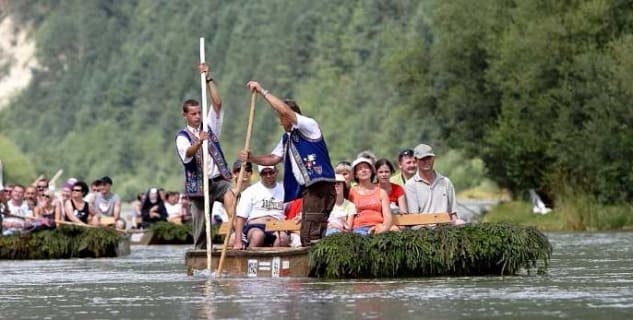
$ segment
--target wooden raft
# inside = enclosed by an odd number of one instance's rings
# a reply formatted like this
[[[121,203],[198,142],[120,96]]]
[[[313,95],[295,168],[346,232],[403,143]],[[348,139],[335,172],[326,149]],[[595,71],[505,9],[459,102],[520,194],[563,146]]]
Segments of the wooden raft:
[[[308,277],[310,273],[309,259],[308,255],[310,248],[306,247],[297,248],[283,247],[263,247],[254,249],[238,250],[227,249],[224,264],[223,275],[234,277]],[[393,215],[394,224],[400,226],[429,225],[446,224],[452,223],[449,213],[438,213],[436,214],[417,214]],[[206,250],[188,250],[185,255],[185,263],[188,275],[193,275],[193,270],[206,270]],[[283,220],[281,221],[271,221],[266,224],[266,231],[299,231],[301,226],[293,220]],[[212,271],[216,270],[223,246],[219,245],[212,249]],[[217,233],[221,235],[227,235],[229,228],[229,223],[223,223]]]

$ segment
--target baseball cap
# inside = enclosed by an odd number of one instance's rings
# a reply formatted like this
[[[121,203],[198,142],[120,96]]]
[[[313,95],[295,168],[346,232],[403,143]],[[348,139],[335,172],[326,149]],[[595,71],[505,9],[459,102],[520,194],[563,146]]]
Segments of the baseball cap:
[[[236,160],[233,164],[232,171],[233,169],[233,172],[240,170],[241,170],[241,162],[240,160]],[[246,162],[245,166],[245,170],[248,172],[252,172],[252,163],[248,162]]]
[[[435,154],[434,154],[431,146],[424,144],[418,144],[414,149],[414,157],[417,159],[421,159],[430,156],[435,158]]]

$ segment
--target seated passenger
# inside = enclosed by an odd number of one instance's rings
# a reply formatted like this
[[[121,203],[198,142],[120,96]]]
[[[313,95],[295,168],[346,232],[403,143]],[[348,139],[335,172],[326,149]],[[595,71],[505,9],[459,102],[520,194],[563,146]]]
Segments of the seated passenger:
[[[86,196],[89,190],[87,184],[82,181],[77,181],[70,187],[71,193],[70,197],[64,204],[65,212],[67,220],[75,223],[84,224],[96,224],[98,221],[93,212],[90,208],[89,203],[84,200],[85,194]]]
[[[347,186],[345,196],[346,200],[349,196],[349,190],[351,189],[352,185],[352,178],[351,163],[347,161],[341,161],[336,165],[335,169],[335,173],[337,174],[341,174],[344,178]]]
[[[167,221],[168,215],[167,211],[164,204],[163,200],[160,196],[157,188],[150,188],[145,194],[143,203],[141,207],[141,213],[142,219],[141,228],[148,228],[152,224],[161,221]]]
[[[301,223],[303,204],[303,198],[298,198],[293,200],[286,205],[285,211],[286,219],[289,220],[293,220],[297,223]],[[289,232],[289,245],[294,248],[301,247],[300,235],[300,231]]]
[[[452,183],[449,178],[442,175],[434,170],[434,163],[435,155],[431,146],[424,144],[420,144],[414,148],[414,156],[417,161],[418,172],[405,183],[405,190],[408,212],[411,213],[446,213],[450,214],[454,225],[461,225],[465,222],[457,217],[457,211],[455,191]]]
[[[54,202],[54,192],[51,190],[47,190],[40,194],[37,198],[37,205],[34,209],[34,217],[39,218],[48,219],[51,225],[55,226],[55,221],[61,218],[58,206]]]
[[[325,236],[341,232],[347,232],[351,231],[351,222],[353,221],[353,217],[356,213],[356,206],[344,197],[346,186],[345,178],[340,174],[336,174],[335,177],[336,181],[335,188],[337,196],[335,204],[328,219],[328,225]]]
[[[33,217],[33,213],[27,202],[24,198],[24,186],[17,184],[12,186],[10,197],[7,201],[7,209],[9,213],[15,216],[26,218],[29,217]]]
[[[236,209],[235,236],[233,240],[234,249],[241,249],[245,247],[277,246],[288,246],[288,236],[286,232],[266,232],[265,227],[267,222],[273,220],[285,220],[283,198],[284,200],[284,190],[282,185],[276,181],[277,174],[277,170],[275,166],[260,166],[258,168],[258,172],[260,176],[260,181],[252,185],[243,192]]]
[[[372,182],[375,177],[375,169],[370,159],[364,158],[358,158],[352,164],[352,171],[357,185],[353,187],[350,192],[350,201],[354,203],[356,207],[357,214],[353,216],[352,223],[352,232],[364,235],[389,231],[392,226],[392,217],[389,205],[389,199],[387,193],[374,183]]]
[[[394,167],[390,161],[384,158],[376,161],[375,165],[377,174],[378,184],[388,195],[390,203],[390,208],[392,213],[397,214],[406,213],[406,202],[404,189],[400,185],[390,182],[390,179],[394,172]]]
[[[170,191],[166,193],[164,204],[168,215],[168,221],[174,223],[178,224],[182,223],[181,211],[180,194],[175,191]]]

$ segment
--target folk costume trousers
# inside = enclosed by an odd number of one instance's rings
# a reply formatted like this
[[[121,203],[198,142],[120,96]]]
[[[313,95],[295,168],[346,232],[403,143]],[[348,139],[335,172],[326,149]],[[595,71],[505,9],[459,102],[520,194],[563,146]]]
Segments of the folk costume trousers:
[[[322,238],[327,228],[329,215],[333,208],[336,200],[335,182],[318,182],[302,189],[303,206],[303,213],[301,225],[300,236],[301,242],[304,247],[308,246]]]

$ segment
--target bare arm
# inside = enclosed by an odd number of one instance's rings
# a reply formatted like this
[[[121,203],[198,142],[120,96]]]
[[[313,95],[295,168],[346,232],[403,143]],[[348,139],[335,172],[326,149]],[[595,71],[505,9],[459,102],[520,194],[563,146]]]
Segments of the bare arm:
[[[278,156],[273,154],[259,155],[255,156],[250,154],[250,152],[245,150],[241,150],[239,154],[239,159],[243,162],[250,162],[261,165],[270,166],[275,165],[281,162],[282,158]]]
[[[115,204],[113,212],[113,216],[115,221],[119,219],[120,215],[121,207],[120,199],[119,201],[116,201]]]
[[[397,201],[398,205],[401,214],[404,214],[408,212],[407,207],[405,195],[404,194],[397,198]]]
[[[73,214],[73,209],[69,199],[65,205],[66,216],[68,220],[72,221],[72,222],[80,224],[85,224]]]
[[[220,114],[222,103],[221,99],[216,87],[213,79],[210,74],[210,67],[205,63],[203,63],[198,66],[200,72],[205,74],[207,81],[207,87],[210,94],[211,101],[215,112],[219,116]]]
[[[62,210],[61,201],[57,202],[57,200],[54,206],[54,219],[57,220],[61,220],[62,216]]]
[[[389,198],[387,194],[384,190],[381,189],[380,192],[382,210],[383,220],[383,229],[377,233],[388,232],[392,225],[392,216],[390,208],[390,203]]]
[[[269,104],[276,111],[280,117],[289,120],[292,124],[297,125],[297,117],[295,112],[282,100],[273,95],[266,90],[256,81],[250,81],[246,84],[249,90],[259,93]]]

